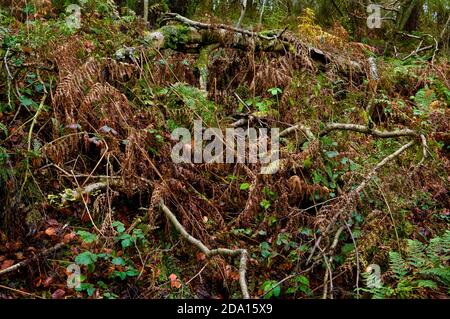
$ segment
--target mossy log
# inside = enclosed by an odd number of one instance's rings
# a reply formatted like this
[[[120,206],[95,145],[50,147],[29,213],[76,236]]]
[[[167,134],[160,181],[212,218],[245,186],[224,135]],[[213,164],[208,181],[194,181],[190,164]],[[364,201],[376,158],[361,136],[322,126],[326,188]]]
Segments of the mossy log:
[[[159,49],[165,49],[169,48],[174,50],[186,52],[195,52],[200,53],[203,49],[208,48],[207,52],[210,52],[216,48],[222,47],[245,50],[272,52],[280,54],[296,54],[309,56],[310,59],[320,66],[325,66],[331,63],[335,63],[341,72],[347,74],[364,74],[363,68],[359,63],[340,57],[334,57],[328,53],[304,43],[301,39],[285,30],[281,31],[270,31],[256,32],[222,24],[212,24],[193,21],[178,14],[168,13],[163,21],[172,23],[166,25],[155,31],[148,33],[145,38],[149,45]]]

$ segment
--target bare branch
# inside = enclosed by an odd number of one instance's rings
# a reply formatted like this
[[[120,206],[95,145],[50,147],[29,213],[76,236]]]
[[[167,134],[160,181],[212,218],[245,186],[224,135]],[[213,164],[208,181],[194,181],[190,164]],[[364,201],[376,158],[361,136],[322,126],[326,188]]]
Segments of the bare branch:
[[[385,158],[374,167],[370,173],[366,176],[364,180],[353,192],[359,194],[366,186],[376,174],[380,168],[381,168],[394,159],[400,155],[406,150],[415,144],[416,142],[413,140],[403,146],[395,152]]]
[[[229,256],[235,257],[236,256],[240,256],[240,260],[239,273],[240,277],[239,281],[241,288],[242,294],[244,299],[250,299],[246,278],[247,263],[248,259],[248,254],[247,250],[243,249],[238,249],[234,250],[221,248],[211,250],[207,247],[199,240],[190,235],[186,230],[181,224],[176,217],[164,203],[162,200],[160,203],[160,207],[167,217],[172,223],[176,229],[187,241],[194,245],[202,251],[207,257],[211,257],[216,255]]]
[[[332,131],[339,130],[344,130],[357,132],[372,135],[376,137],[383,138],[401,137],[404,136],[418,137],[420,135],[413,130],[409,129],[398,130],[394,131],[382,131],[368,128],[367,126],[354,124],[335,123],[331,123],[326,125],[324,130],[319,133],[319,136],[324,136]]]
[[[60,243],[49,249],[44,250],[38,254],[37,254],[31,258],[23,261],[5,269],[0,271],[0,276],[10,272],[12,272],[18,269],[27,265],[41,257],[46,256],[60,249],[64,246],[65,246],[65,243]]]

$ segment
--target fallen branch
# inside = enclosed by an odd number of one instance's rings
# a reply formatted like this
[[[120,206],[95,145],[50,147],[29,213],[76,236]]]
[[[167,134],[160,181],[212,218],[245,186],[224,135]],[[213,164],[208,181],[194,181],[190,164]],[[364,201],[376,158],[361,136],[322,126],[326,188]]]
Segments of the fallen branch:
[[[419,166],[421,166],[426,159],[427,159],[428,155],[428,147],[426,137],[422,134],[420,137],[422,142],[423,156],[421,160],[418,165]]]
[[[279,136],[282,137],[283,137],[289,134],[298,130],[302,131],[307,137],[310,140],[316,139],[310,128],[301,124],[297,124],[284,130],[285,131],[280,132]]]
[[[417,137],[420,135],[413,130],[409,129],[405,129],[393,131],[382,131],[374,129],[370,129],[369,127],[362,125],[353,124],[337,123],[330,123],[325,126],[325,129],[320,132],[319,135],[321,137],[333,131],[338,130],[344,130],[357,132],[365,134],[369,134],[381,138],[386,138],[399,137],[406,136]]]
[[[284,55],[290,53],[295,48],[295,54],[300,55],[304,54],[317,63],[327,65],[333,61],[345,73],[349,72],[364,75],[363,69],[360,64],[355,61],[346,59],[332,55],[308,44],[293,33],[286,33],[286,28],[280,32],[276,30],[261,32],[256,32],[224,24],[212,24],[196,21],[190,19],[175,13],[167,13],[161,22],[177,22],[190,28],[184,30],[183,39],[175,35],[178,31],[176,26],[172,25],[166,25],[146,36],[146,40],[154,47],[158,49],[172,48],[181,51],[197,50],[200,48],[213,44],[218,44],[222,47],[255,51],[276,52]]]
[[[5,66],[9,79],[13,80],[13,77],[10,72],[8,65],[7,57],[8,57],[9,52],[9,48],[8,48],[5,54],[4,58],[4,62]]]
[[[214,30],[223,30],[230,31],[238,33],[252,37],[257,37],[266,40],[273,40],[277,38],[276,36],[267,36],[260,33],[254,32],[237,27],[233,27],[225,24],[212,24],[204,23],[192,20],[175,13],[167,13],[165,19],[166,21],[170,20],[179,22],[197,29]]]
[[[4,275],[4,274],[12,272],[19,269],[19,268],[23,267],[40,258],[48,255],[60,249],[64,246],[65,246],[65,243],[60,243],[55,246],[51,248],[43,250],[43,251],[37,254],[31,258],[23,261],[5,269],[0,271],[0,276]]]
[[[240,255],[239,277],[239,281],[241,288],[242,294],[244,299],[250,299],[250,296],[248,290],[246,278],[247,263],[248,259],[248,254],[247,250],[243,249],[238,249],[234,250],[221,248],[211,250],[207,247],[199,240],[190,235],[167,206],[166,206],[162,200],[159,205],[162,210],[174,226],[180,233],[188,242],[194,245],[198,248],[209,258],[216,255],[229,256],[235,257]]]
[[[332,227],[336,225],[343,212],[345,211],[346,206],[343,206],[343,208],[340,208],[338,212],[335,212],[328,222],[328,225],[322,235],[319,237],[311,251],[306,263],[308,265],[312,259],[315,263],[316,262],[321,259],[327,254],[329,254],[333,252],[337,245],[339,237],[345,227],[341,226],[335,234],[334,239],[331,245],[328,249],[321,249],[318,255],[314,257],[315,252],[319,246],[323,238],[328,234],[330,234]],[[359,195],[382,167],[399,156],[406,150],[415,144],[417,142],[413,140],[403,146],[393,153],[386,157],[375,166],[358,186],[343,198],[343,201],[348,203],[359,197]],[[340,202],[335,205],[342,205]]]
[[[362,183],[355,189],[353,191],[354,193],[359,194],[366,186],[372,179],[375,176],[379,169],[380,169],[388,163],[400,155],[406,150],[412,146],[417,142],[413,140],[408,143],[404,145],[395,152],[390,155],[386,157],[375,166],[371,171],[364,179]]]

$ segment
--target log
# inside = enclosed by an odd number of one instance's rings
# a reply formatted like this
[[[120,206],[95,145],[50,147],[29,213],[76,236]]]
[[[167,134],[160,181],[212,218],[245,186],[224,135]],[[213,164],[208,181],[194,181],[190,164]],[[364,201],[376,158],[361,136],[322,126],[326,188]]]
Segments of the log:
[[[200,52],[203,48],[213,45],[221,47],[244,50],[251,50],[277,53],[281,55],[289,54],[300,55],[306,55],[318,65],[327,65],[334,62],[339,68],[339,70],[347,74],[364,74],[363,68],[357,61],[350,61],[338,56],[334,56],[315,47],[309,45],[303,41],[292,32],[286,32],[286,29],[281,31],[271,31],[255,32],[248,30],[223,24],[212,24],[195,21],[174,13],[167,13],[162,21],[165,25],[159,29],[147,34],[144,39],[151,46],[158,49],[171,49],[183,52]]]

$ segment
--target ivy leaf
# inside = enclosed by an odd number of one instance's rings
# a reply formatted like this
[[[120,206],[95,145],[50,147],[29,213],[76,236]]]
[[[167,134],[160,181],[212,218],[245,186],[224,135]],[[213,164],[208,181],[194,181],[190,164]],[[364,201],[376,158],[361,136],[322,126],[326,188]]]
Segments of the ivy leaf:
[[[98,257],[97,255],[90,252],[91,251],[87,251],[83,253],[78,255],[75,259],[76,264],[81,265],[85,265],[87,266],[92,265],[96,262]]]
[[[111,260],[112,264],[120,266],[125,266],[126,264],[125,260],[121,257],[118,257]]]
[[[96,235],[86,231],[78,231],[77,233],[85,243],[91,243],[97,240],[97,236]]]
[[[95,289],[93,284],[86,283],[82,283],[80,287],[75,289],[78,291],[86,291],[86,292],[90,298],[93,295],[96,289]]]
[[[281,88],[275,87],[276,88],[271,88],[267,91],[273,95],[271,96],[275,96],[282,93],[282,92]]]
[[[32,99],[27,97],[23,95],[22,94],[19,98],[19,100],[21,104],[22,105],[27,108],[30,106],[31,106],[35,103]]]
[[[281,289],[280,285],[277,284],[279,283],[273,280],[270,280],[265,282],[264,283],[262,287],[263,291],[266,295],[265,296],[266,299],[270,299],[272,296],[277,297],[279,297],[281,293]]]
[[[119,277],[121,280],[125,280],[127,276],[128,275],[124,272],[114,271],[113,275],[111,276],[115,277]]]
[[[124,224],[119,221],[116,221],[112,223],[112,226],[115,227],[118,233],[122,233],[125,232],[125,228]]]
[[[262,242],[260,245],[261,255],[263,258],[267,258],[271,255],[270,248],[270,244],[267,242]]]

